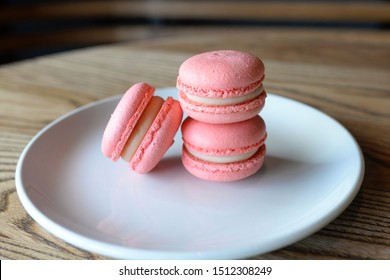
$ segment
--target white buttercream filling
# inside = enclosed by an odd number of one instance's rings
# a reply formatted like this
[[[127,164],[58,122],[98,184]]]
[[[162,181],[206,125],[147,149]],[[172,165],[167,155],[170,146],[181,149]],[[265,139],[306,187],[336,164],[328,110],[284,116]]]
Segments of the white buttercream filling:
[[[251,151],[241,154],[237,155],[221,156],[214,156],[201,154],[197,152],[186,146],[187,151],[195,157],[204,161],[212,162],[217,163],[228,163],[242,161],[248,159],[254,155],[257,151],[259,149],[255,149]]]
[[[130,162],[142,142],[150,127],[154,121],[160,110],[163,105],[164,101],[161,97],[157,96],[153,96],[144,110],[133,130],[130,135],[122,151],[121,156],[124,161]]]
[[[263,86],[264,85],[260,85],[260,87],[254,91],[242,96],[234,97],[223,98],[219,98],[205,97],[188,94],[187,93],[187,98],[194,102],[203,104],[208,105],[215,105],[219,106],[236,104],[251,100],[257,97],[264,91]]]

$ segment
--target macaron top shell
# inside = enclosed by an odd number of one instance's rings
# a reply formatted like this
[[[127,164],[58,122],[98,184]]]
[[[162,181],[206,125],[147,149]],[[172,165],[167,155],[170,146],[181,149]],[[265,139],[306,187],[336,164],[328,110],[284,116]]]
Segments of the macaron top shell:
[[[145,108],[152,97],[155,90],[154,88],[145,83],[137,83],[128,89],[119,102],[110,119],[103,134],[101,149],[104,155],[115,161],[119,158],[128,138]]]
[[[220,156],[225,156],[243,154],[258,148],[263,145],[266,138],[266,127],[262,118],[257,115],[257,116],[248,120],[229,124],[215,124],[202,122],[189,118],[184,121],[181,128],[184,145],[189,148],[197,152],[205,155]]]
[[[245,52],[229,50],[221,50],[202,53],[194,56],[186,60],[180,67],[179,72],[179,76],[177,80],[177,87],[187,93],[199,96],[219,98],[239,96],[251,92],[260,86],[264,78],[264,63],[257,57]]]

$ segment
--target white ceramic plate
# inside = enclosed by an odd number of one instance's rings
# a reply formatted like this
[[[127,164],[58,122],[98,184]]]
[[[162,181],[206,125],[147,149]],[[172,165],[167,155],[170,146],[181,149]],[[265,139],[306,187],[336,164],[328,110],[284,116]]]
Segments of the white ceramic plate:
[[[181,161],[181,135],[179,130],[174,144],[154,170],[150,174],[142,175],[130,171],[124,161],[113,162],[102,156],[100,149],[101,138],[107,122],[121,96],[108,98],[74,110],[50,124],[35,136],[22,153],[16,169],[16,186],[21,202],[29,214],[42,226],[50,232],[75,246],[114,258],[127,259],[237,259],[265,253],[291,244],[317,231],[335,218],[347,207],[358,192],[364,174],[364,161],[359,147],[349,132],[333,119],[318,110],[287,98],[269,94],[262,115],[268,127],[267,154],[263,168],[255,175],[243,180],[230,183],[219,183],[204,181],[192,176],[183,167]],[[158,89],[155,94],[165,97],[169,95],[178,96],[175,88]]]

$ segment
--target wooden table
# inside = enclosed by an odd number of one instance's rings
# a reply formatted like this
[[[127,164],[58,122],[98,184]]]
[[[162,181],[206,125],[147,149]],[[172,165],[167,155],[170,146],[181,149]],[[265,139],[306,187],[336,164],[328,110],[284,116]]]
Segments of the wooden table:
[[[262,58],[266,66],[266,90],[304,102],[325,112],[343,124],[356,138],[364,154],[366,167],[365,176],[360,192],[350,206],[336,219],[321,230],[299,242],[277,251],[253,257],[257,259],[390,259],[390,251],[390,36],[390,32],[363,30],[290,29],[244,28],[223,28],[187,30],[183,32],[173,29],[162,37],[137,42],[96,47],[1,66],[0,74],[0,259],[104,259],[104,257],[75,248],[47,232],[32,220],[20,203],[15,188],[15,169],[19,155],[30,139],[47,124],[68,111],[93,101],[123,92],[130,84],[140,81],[148,82],[157,87],[174,87],[179,65],[192,54],[215,49],[237,49],[251,52]]]

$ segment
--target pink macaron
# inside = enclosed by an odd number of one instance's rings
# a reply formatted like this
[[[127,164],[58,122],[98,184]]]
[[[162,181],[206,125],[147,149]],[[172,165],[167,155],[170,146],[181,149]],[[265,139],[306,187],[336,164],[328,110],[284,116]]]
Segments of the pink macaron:
[[[177,80],[177,87],[179,90],[179,101],[184,111],[191,117],[197,120],[212,123],[229,123],[242,121],[256,116],[264,106],[266,97],[266,93],[263,87],[264,73],[264,64],[259,58],[246,52],[229,50],[220,50],[203,53],[193,56],[188,59],[180,66],[179,73]]]
[[[145,83],[137,83],[127,90],[119,102],[110,119],[104,132],[101,147],[103,154],[114,161],[118,160],[120,157],[129,163],[129,168],[139,173],[146,173],[152,170],[161,159],[168,149],[173,143],[173,139],[181,123],[183,114],[179,102],[169,96],[165,101],[160,97],[154,95],[155,88]]]
[[[181,127],[183,142],[183,148],[182,159],[184,167],[192,174],[200,178],[212,181],[224,182],[225,181],[234,181],[245,178],[257,172],[261,167],[263,163],[265,155],[266,126],[262,118],[258,114],[254,117],[244,121],[227,124],[214,124],[198,121],[190,117],[186,118]]]

